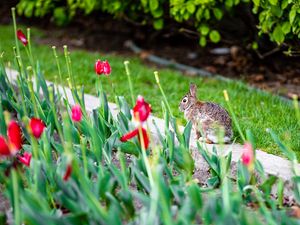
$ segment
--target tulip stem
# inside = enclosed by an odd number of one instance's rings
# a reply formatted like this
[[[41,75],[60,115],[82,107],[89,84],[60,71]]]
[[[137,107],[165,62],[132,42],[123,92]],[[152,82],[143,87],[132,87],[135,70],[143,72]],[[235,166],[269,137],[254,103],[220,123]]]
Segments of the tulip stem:
[[[33,58],[31,47],[31,41],[30,28],[27,28],[27,37],[28,45],[26,46],[25,47],[26,52],[30,61],[30,63],[32,67],[34,77],[35,81],[35,89],[37,92],[38,88],[38,82],[36,70]]]
[[[84,176],[87,177],[88,177],[88,169],[87,164],[86,149],[86,144],[87,146],[86,140],[83,136],[82,138],[81,136],[80,141],[82,153],[83,166],[84,170]]]
[[[166,106],[171,116],[173,117],[173,113],[172,112],[169,104],[165,94],[160,83],[158,73],[156,70],[154,73],[156,82],[160,90],[164,100]]]
[[[55,106],[53,92],[51,88],[49,88],[50,90],[49,89],[50,97],[49,95],[50,101],[50,106],[52,107],[50,107],[52,111],[55,124],[57,128],[58,133],[62,143],[64,142],[64,139],[62,130],[61,123],[59,123],[56,111],[56,107]]]
[[[125,67],[125,69],[128,80],[130,92],[131,93],[132,105],[135,105],[135,103],[133,89],[131,78],[131,76],[129,68],[129,61],[125,61],[124,63]]]
[[[148,175],[150,183],[150,185],[153,189],[154,185],[154,182],[152,174],[150,165],[146,154],[145,143],[145,142],[142,130],[142,126],[140,126],[142,125],[138,126],[139,135],[141,144],[142,151],[142,155],[145,165]]]
[[[110,75],[108,75],[108,79],[111,87],[112,89],[113,94],[115,98],[116,100],[117,98],[117,96],[115,90],[115,86],[114,86],[112,81],[110,77]],[[116,102],[117,104],[117,101]]]
[[[64,54],[67,67],[67,69],[68,75],[72,85],[71,86],[76,89],[75,81],[72,74],[71,67],[71,62],[68,51],[67,45],[65,45],[63,46],[64,50]]]
[[[20,212],[19,199],[19,194],[18,181],[17,172],[14,168],[12,171],[12,177],[13,193],[13,197],[14,207],[13,207],[15,224],[17,225],[21,224]]]
[[[67,102],[69,102],[68,95],[66,93],[65,85],[63,85],[62,78],[61,70],[58,58],[58,56],[56,51],[56,47],[54,46],[52,46],[53,52],[55,59],[58,71],[59,77],[59,82],[62,86],[65,98],[66,98]]]
[[[33,88],[33,84],[31,80],[29,80],[28,83],[29,90],[31,99],[33,105],[34,113],[37,118],[39,118],[38,110],[37,109],[37,105],[34,92]]]
[[[17,55],[20,55],[19,44],[18,46],[17,31],[16,20],[15,7],[11,8],[11,9],[13,21],[14,30],[15,40],[16,48],[17,52]]]
[[[239,133],[241,137],[244,142],[246,141],[246,139],[239,125],[238,121],[230,103],[229,97],[227,91],[228,90],[223,90],[224,96],[226,102],[230,113],[232,117],[233,121],[235,125],[238,130]]]
[[[296,95],[291,96],[293,97],[293,104],[295,109],[296,117],[298,121],[299,126],[300,124],[300,112],[299,107],[298,96]]]

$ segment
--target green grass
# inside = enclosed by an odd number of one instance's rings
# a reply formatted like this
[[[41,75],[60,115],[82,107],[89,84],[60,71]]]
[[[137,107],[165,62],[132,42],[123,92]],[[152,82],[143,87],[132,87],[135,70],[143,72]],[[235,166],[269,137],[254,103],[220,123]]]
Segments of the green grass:
[[[162,85],[166,93],[169,103],[174,115],[180,119],[184,124],[183,115],[178,109],[178,105],[183,95],[188,91],[189,83],[192,82],[196,83],[198,87],[198,97],[202,100],[216,102],[224,106],[226,106],[222,90],[227,89],[235,112],[239,121],[242,130],[250,129],[256,138],[258,148],[274,154],[280,154],[279,150],[271,139],[270,135],[266,132],[266,128],[272,128],[296,154],[300,159],[300,127],[296,119],[295,112],[292,105],[268,93],[255,91],[242,82],[236,81],[221,81],[217,79],[194,77],[186,77],[181,73],[171,69],[159,69],[160,79]],[[107,54],[103,52],[93,53],[82,50],[71,50],[72,70],[76,80],[77,85],[84,85],[86,93],[96,94],[95,85],[97,76],[94,71],[94,63],[96,59],[107,59],[110,63],[112,67],[112,71],[111,78],[116,87],[116,94],[125,96],[129,103],[131,102],[129,89],[123,63],[126,59],[130,61],[130,67],[135,95],[141,94],[152,106],[154,115],[162,118],[161,107],[162,96],[156,84],[153,73],[156,69],[143,64],[141,60],[137,57],[127,58],[117,55]],[[48,46],[42,45],[37,45],[34,40],[37,38],[43,38],[43,33],[36,29],[32,29],[32,48],[35,59],[38,61],[45,75],[46,79],[54,81],[58,74],[56,64],[52,53],[51,42]],[[14,43],[13,26],[0,26],[0,49],[6,62],[10,61],[14,65],[13,47]],[[67,78],[67,74],[64,57],[62,53],[62,46],[57,46],[59,53],[59,58],[64,78]],[[105,90],[108,94],[109,100],[113,101],[112,92],[107,77],[103,76],[102,81]],[[23,61],[26,57],[26,53],[23,46],[20,44]],[[237,132],[235,128],[235,136],[239,142],[240,140]],[[64,83],[67,84],[66,79]]]

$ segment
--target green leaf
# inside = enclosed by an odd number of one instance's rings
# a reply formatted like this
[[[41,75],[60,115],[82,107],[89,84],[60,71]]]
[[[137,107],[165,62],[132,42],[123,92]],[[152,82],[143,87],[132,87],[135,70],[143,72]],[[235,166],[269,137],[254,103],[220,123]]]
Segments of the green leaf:
[[[158,0],[153,0],[149,1],[149,3],[151,12],[152,11],[154,11],[158,8],[159,4]]]
[[[4,135],[4,136],[6,135],[6,131],[7,129],[4,116],[3,112],[2,103],[2,96],[0,96],[0,135]]]
[[[273,6],[272,4],[271,9],[271,14],[275,15],[276,17],[281,18],[283,14],[283,10],[278,6],[277,5]],[[275,21],[274,18],[272,21],[276,22]]]
[[[272,5],[276,5],[278,1],[279,0],[269,0],[269,1]]]
[[[227,0],[225,1],[225,5],[227,8],[231,8],[232,7],[234,2],[232,1],[234,0]]]
[[[163,19],[157,19],[159,20],[155,20],[153,24],[153,27],[157,30],[159,30],[163,28],[164,23]]]
[[[215,17],[216,17],[217,20],[220,20],[222,18],[223,14],[222,10],[218,8],[213,8],[213,12]]]
[[[190,138],[191,131],[192,129],[192,124],[190,120],[184,129],[184,130],[183,134],[185,142],[187,148],[189,148]]]
[[[210,40],[214,43],[218,43],[220,41],[221,37],[218,31],[214,30],[212,30],[209,34],[209,36]]]
[[[220,184],[220,180],[218,176],[213,176],[215,177],[212,177],[207,180],[207,184],[211,187],[216,187]]]
[[[296,9],[294,8],[292,8],[289,14],[289,20],[291,24],[294,22],[296,15]]]
[[[277,43],[278,44],[282,43],[284,41],[285,37],[280,25],[277,25],[272,34],[272,35],[274,39]]]
[[[283,204],[284,194],[284,181],[281,179],[279,179],[277,186],[277,194],[278,198],[277,199],[279,207],[282,208]]]
[[[205,36],[209,33],[210,29],[206,24],[204,24],[200,26],[199,29],[200,33]]]
[[[271,175],[268,179],[263,182],[259,187],[266,195],[269,195],[271,192],[272,187],[275,183],[277,181],[278,177]]]
[[[199,8],[196,13],[196,20],[200,21],[203,16],[203,8]]]
[[[204,14],[205,19],[208,20],[210,19],[210,11],[207,9],[205,9]]]
[[[152,11],[152,14],[154,18],[158,18],[162,17],[164,12],[162,8],[160,7],[161,8],[156,9],[158,10]]]
[[[289,3],[288,4],[288,0],[283,0],[281,6],[281,7],[283,10],[287,7]]]
[[[284,22],[281,28],[284,34],[288,34],[290,32],[291,28],[291,26],[289,22],[285,22],[285,24]]]
[[[196,209],[200,209],[202,206],[202,198],[200,192],[200,188],[195,184],[191,184],[193,185],[189,186],[187,191],[189,196],[190,196],[191,200],[196,208]]]
[[[120,147],[121,151],[124,153],[131,154],[137,156],[139,155],[139,149],[133,142],[129,141],[127,142],[121,143],[119,147]]]
[[[199,42],[199,43],[201,47],[205,47],[207,42],[206,39],[206,37],[202,36],[201,35]]]
[[[258,48],[258,43],[257,42],[253,42],[252,44],[252,48],[253,50],[257,50]]]
[[[253,2],[255,6],[259,6],[260,4],[260,0],[253,0]]]
[[[186,6],[187,10],[190,14],[193,14],[195,12],[195,8],[196,9],[194,4],[190,1],[189,1]]]

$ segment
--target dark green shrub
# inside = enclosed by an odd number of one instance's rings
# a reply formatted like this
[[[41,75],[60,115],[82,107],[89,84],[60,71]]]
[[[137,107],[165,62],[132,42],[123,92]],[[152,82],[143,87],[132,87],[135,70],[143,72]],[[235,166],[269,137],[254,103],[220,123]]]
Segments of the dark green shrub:
[[[126,17],[142,24],[152,24],[155,29],[163,29],[164,23],[170,19],[184,26],[193,27],[199,32],[199,45],[206,46],[208,38],[211,42],[216,43],[221,40],[220,30],[216,28],[219,23],[226,15],[239,10],[236,6],[243,4],[251,10],[255,21],[252,25],[257,27],[257,35],[265,34],[269,36],[271,41],[280,45],[284,43],[300,37],[300,4],[298,0],[226,0],[222,1],[216,0],[169,0],[171,1],[145,0],[138,1],[130,0],[123,1],[117,0],[104,0],[100,1],[94,0],[63,1],[59,0],[47,0],[43,1],[39,0],[20,0],[17,7],[19,13],[28,17],[43,17],[49,14],[59,26],[70,22],[78,12],[83,12],[89,14],[94,11],[108,13],[120,18]],[[253,47],[258,48],[257,43],[253,42]],[[253,41],[257,38],[253,37]]]

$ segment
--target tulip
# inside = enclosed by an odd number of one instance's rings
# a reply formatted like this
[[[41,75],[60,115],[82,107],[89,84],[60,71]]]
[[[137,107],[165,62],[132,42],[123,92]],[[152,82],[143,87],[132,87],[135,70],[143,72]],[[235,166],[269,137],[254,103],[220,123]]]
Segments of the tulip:
[[[72,172],[72,168],[71,164],[68,164],[66,170],[66,171],[63,177],[63,180],[66,181],[68,180]]]
[[[102,65],[103,69],[103,73],[108,76],[109,74],[110,76],[111,71],[111,67],[107,60],[103,62]]]
[[[17,157],[19,161],[23,164],[28,167],[30,167],[30,165],[32,154],[27,152],[26,152],[22,155],[24,156],[18,155]]]
[[[138,98],[136,104],[133,109],[133,112],[135,119],[141,122],[142,122],[146,121],[150,114],[151,110],[151,105],[150,105],[146,102],[145,102],[143,97],[142,96],[138,96]]]
[[[249,167],[253,165],[254,159],[254,154],[252,146],[250,143],[245,143],[243,147],[242,159],[242,163],[246,166]]]
[[[9,156],[11,154],[10,151],[9,147],[4,137],[2,136],[0,136],[0,156]]]
[[[28,43],[28,41],[25,35],[22,31],[23,30],[18,29],[20,30],[17,30],[17,37],[23,44],[25,47]]]
[[[82,118],[82,113],[81,109],[79,105],[75,105],[74,107],[73,105],[71,112],[72,110],[71,114],[72,112],[72,120],[75,122],[80,122]]]
[[[17,123],[16,121],[11,121],[8,126],[7,135],[9,140],[11,151],[14,152],[20,150],[22,147],[22,133],[20,127]]]
[[[142,133],[144,145],[144,149],[147,149],[149,145],[149,138],[147,132],[143,127],[142,129]],[[140,132],[138,135],[139,142],[141,143],[142,141],[141,142]]]
[[[95,70],[96,74],[101,75],[103,72],[103,63],[98,59],[95,64]]]
[[[31,119],[29,124],[32,135],[36,138],[39,139],[41,136],[45,127],[45,125],[43,121],[37,118],[33,118]]]
[[[136,129],[124,135],[120,138],[120,141],[125,142],[129,140],[138,135],[138,139],[141,144],[141,139],[140,135],[139,130],[137,127]],[[144,148],[147,149],[149,145],[149,138],[147,132],[143,127],[142,129],[142,133],[144,144]]]
[[[102,62],[102,61],[98,59],[95,64],[95,70],[96,74],[100,75],[103,74],[108,75],[106,76],[110,75],[111,71],[111,67],[107,60]]]

